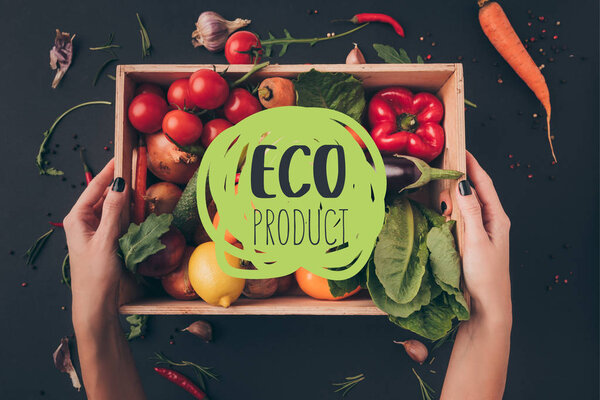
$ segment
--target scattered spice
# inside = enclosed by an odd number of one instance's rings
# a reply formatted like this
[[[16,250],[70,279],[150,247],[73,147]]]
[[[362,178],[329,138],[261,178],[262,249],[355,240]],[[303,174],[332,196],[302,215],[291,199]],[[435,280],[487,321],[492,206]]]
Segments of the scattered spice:
[[[435,390],[422,379],[417,373],[414,368],[411,368],[415,376],[417,377],[419,384],[422,397],[423,400],[432,400]]]
[[[61,222],[54,222],[50,221],[49,224],[54,227],[60,228],[64,228],[64,224]]]
[[[213,372],[211,367],[204,367],[192,362],[183,360],[179,362],[176,362],[170,359],[160,352],[156,352],[153,358],[158,366],[160,364],[165,364],[170,366],[181,367],[191,367],[194,371],[197,377],[200,386],[205,392],[206,390],[205,378],[209,378],[218,381],[218,376]]]
[[[212,11],[206,11],[201,13],[196,23],[196,28],[192,33],[192,46],[197,47],[204,46],[209,52],[217,52],[223,50],[228,37],[233,32],[250,24],[252,20],[246,19],[238,18],[233,21],[228,21],[219,14]]]
[[[139,13],[136,13],[136,17],[139,25],[139,31],[141,36],[142,58],[146,58],[145,57],[150,55],[152,46],[146,29],[141,20]]]
[[[79,391],[81,390],[81,384],[77,374],[72,363],[69,347],[69,341],[68,337],[62,337],[60,343],[58,347],[53,354],[53,358],[55,367],[61,372],[68,374],[71,380],[73,387]]]
[[[21,287],[27,287],[28,283],[27,285],[27,282],[22,282],[21,285]]]
[[[76,35],[70,36],[70,34],[66,32],[62,32],[58,29],[56,29],[56,33],[54,45],[50,51],[50,66],[52,70],[56,70],[55,76],[52,82],[52,88],[56,88],[66,73],[71,64],[73,56],[73,40]]]
[[[212,326],[207,322],[203,320],[199,320],[194,322],[187,327],[181,331],[186,331],[202,339],[207,343],[212,341]]]
[[[345,397],[347,393],[355,387],[359,383],[365,379],[364,373],[359,375],[351,377],[346,377],[344,382],[336,383],[332,383],[333,386],[340,386],[333,392],[342,392],[342,397]]]
[[[30,248],[26,252],[24,256],[26,259],[26,265],[32,265],[35,261],[43,248],[45,244],[54,231],[54,229],[50,229],[50,230],[38,238]]]
[[[40,175],[53,175],[55,176],[64,174],[64,172],[47,166],[47,161],[44,160],[44,154],[47,153],[47,149],[48,143],[57,125],[66,115],[79,108],[91,105],[101,104],[110,105],[113,103],[107,101],[91,101],[89,102],[81,103],[67,110],[56,119],[49,129],[42,134],[43,140],[40,146],[35,162],[38,168]]]

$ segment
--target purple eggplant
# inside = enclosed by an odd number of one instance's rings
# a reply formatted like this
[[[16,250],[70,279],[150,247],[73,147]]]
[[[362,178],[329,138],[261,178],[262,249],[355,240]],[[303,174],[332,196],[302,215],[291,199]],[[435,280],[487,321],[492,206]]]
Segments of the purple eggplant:
[[[415,189],[423,186],[433,180],[446,179],[457,179],[464,175],[461,171],[447,170],[430,167],[426,162],[417,158],[409,156],[394,154],[386,154],[382,156],[384,164],[387,180],[387,193],[400,193],[406,190]]]

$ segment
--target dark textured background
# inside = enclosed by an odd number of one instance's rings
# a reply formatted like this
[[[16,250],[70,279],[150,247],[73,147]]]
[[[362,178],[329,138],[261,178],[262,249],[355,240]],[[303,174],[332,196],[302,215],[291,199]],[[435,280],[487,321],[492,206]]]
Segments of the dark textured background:
[[[397,38],[389,27],[374,24],[350,37],[314,46],[293,45],[285,56],[272,61],[283,63],[341,63],[356,40],[370,62],[380,62],[370,45],[377,42],[405,48],[411,56],[432,54],[432,62],[457,62],[457,56],[464,57],[466,96],[480,107],[466,110],[467,145],[493,178],[512,223],[511,250],[514,314],[513,340],[506,394],[506,399],[598,399],[598,1],[571,2],[555,0],[503,1],[504,7],[520,37],[536,36],[546,27],[546,38],[535,42],[532,51],[538,64],[544,63],[553,103],[553,126],[559,166],[552,166],[544,130],[531,116],[542,111],[536,99],[491,46],[478,27],[476,1],[396,2],[377,0],[366,3],[352,0],[337,3],[276,1],[95,1],[11,2],[2,0],[0,14],[3,54],[0,66],[2,188],[0,225],[2,229],[0,296],[0,358],[4,364],[0,376],[0,399],[38,399],[42,390],[47,399],[84,398],[70,387],[68,377],[54,370],[51,355],[61,336],[72,334],[69,290],[60,283],[60,264],[64,254],[64,235],[57,231],[36,264],[37,270],[25,266],[21,256],[36,236],[48,230],[47,220],[60,220],[81,192],[82,173],[78,153],[72,150],[76,142],[87,147],[90,164],[97,170],[112,156],[113,108],[100,105],[70,114],[57,130],[51,146],[58,154],[49,156],[54,165],[66,171],[67,182],[55,177],[39,177],[33,162],[43,132],[58,115],[71,106],[92,99],[114,99],[114,83],[103,76],[96,88],[90,84],[105,56],[86,49],[104,42],[111,31],[116,33],[120,63],[221,63],[225,58],[190,46],[190,34],[199,12],[214,9],[229,18],[251,17],[253,30],[264,36],[269,30],[279,35],[284,27],[299,38],[346,30],[347,24],[330,25],[329,20],[365,11],[387,12],[398,18],[406,28],[407,39]],[[176,327],[182,328],[196,317],[153,317],[145,340],[137,340],[131,344],[149,399],[188,398],[182,391],[153,373],[149,357],[158,349],[175,359],[186,359],[214,367],[222,381],[210,383],[209,392],[213,399],[337,399],[330,383],[363,372],[367,378],[350,393],[348,399],[420,399],[417,382],[410,369],[415,365],[392,340],[410,336],[381,317],[207,317],[214,326],[216,341],[206,345],[190,335],[173,333]],[[77,33],[75,61],[58,89],[52,91],[48,55],[56,28]],[[434,364],[417,370],[439,392],[452,346],[447,345],[437,352]],[[154,47],[152,56],[142,61],[135,12],[141,12]],[[557,54],[550,49],[553,43],[566,48]],[[317,7],[318,15],[308,15],[307,9]],[[175,345],[169,345],[169,335],[175,336]]]

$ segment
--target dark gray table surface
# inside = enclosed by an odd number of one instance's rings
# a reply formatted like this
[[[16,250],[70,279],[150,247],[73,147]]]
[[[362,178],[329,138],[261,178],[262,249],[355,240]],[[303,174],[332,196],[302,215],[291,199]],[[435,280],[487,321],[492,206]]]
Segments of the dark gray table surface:
[[[369,62],[380,62],[370,44],[377,42],[405,48],[411,56],[432,54],[431,62],[456,62],[459,55],[464,63],[466,96],[479,107],[466,109],[467,146],[492,176],[511,220],[511,274],[513,286],[514,322],[506,399],[598,399],[598,1],[503,1],[504,7],[521,37],[536,36],[532,49],[536,63],[547,65],[543,72],[549,85],[553,108],[553,131],[559,164],[553,167],[544,130],[531,115],[543,113],[538,101],[496,52],[480,30],[475,1],[393,2],[377,0],[368,2],[216,1],[109,1],[11,2],[2,0],[0,12],[3,58],[0,68],[2,185],[0,225],[2,229],[0,297],[0,354],[4,365],[0,377],[0,399],[77,399],[85,396],[72,390],[67,376],[54,370],[51,355],[62,336],[72,334],[69,290],[60,283],[60,264],[65,253],[63,233],[55,232],[36,264],[37,269],[25,266],[21,257],[34,238],[48,229],[47,220],[61,220],[82,190],[82,171],[75,145],[86,146],[90,163],[96,171],[112,156],[113,108],[102,106],[73,113],[59,126],[52,141],[52,164],[66,171],[66,179],[39,176],[33,162],[44,130],[68,107],[90,99],[114,99],[114,83],[103,76],[95,88],[90,83],[106,56],[86,49],[104,42],[110,32],[115,32],[120,63],[225,63],[223,54],[214,55],[190,45],[190,34],[199,12],[212,9],[231,19],[238,16],[253,19],[251,29],[265,36],[269,30],[278,35],[286,28],[298,38],[343,31],[348,24],[330,24],[330,19],[348,17],[363,11],[389,12],[405,25],[407,39],[396,37],[388,26],[373,24],[352,36],[314,46],[292,45],[285,56],[272,61],[282,63],[342,63],[353,42],[358,42]],[[421,398],[411,368],[416,366],[392,340],[412,336],[381,317],[208,317],[215,329],[215,343],[205,344],[189,334],[174,333],[197,317],[152,317],[146,338],[131,344],[149,399],[190,398],[183,391],[154,374],[149,358],[155,351],[214,367],[221,382],[210,382],[209,391],[212,399],[337,399],[330,383],[364,372],[366,378],[346,398],[351,399],[416,399]],[[52,91],[48,55],[56,28],[77,34],[75,61],[58,89]],[[452,347],[448,344],[436,353],[435,363],[417,369],[439,393]],[[142,14],[154,48],[150,57],[142,60],[135,12]],[[317,15],[308,14],[307,9],[318,8]],[[544,40],[537,36],[546,28]]]

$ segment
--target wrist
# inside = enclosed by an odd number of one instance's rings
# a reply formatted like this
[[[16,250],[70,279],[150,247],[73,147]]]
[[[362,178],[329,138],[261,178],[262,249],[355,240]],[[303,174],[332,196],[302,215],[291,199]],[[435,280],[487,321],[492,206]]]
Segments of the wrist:
[[[480,302],[475,299],[471,299],[471,318],[468,322],[473,326],[480,328],[485,328],[497,332],[503,332],[510,334],[512,327],[512,305],[509,295],[505,300],[496,302],[490,302],[484,303]]]

